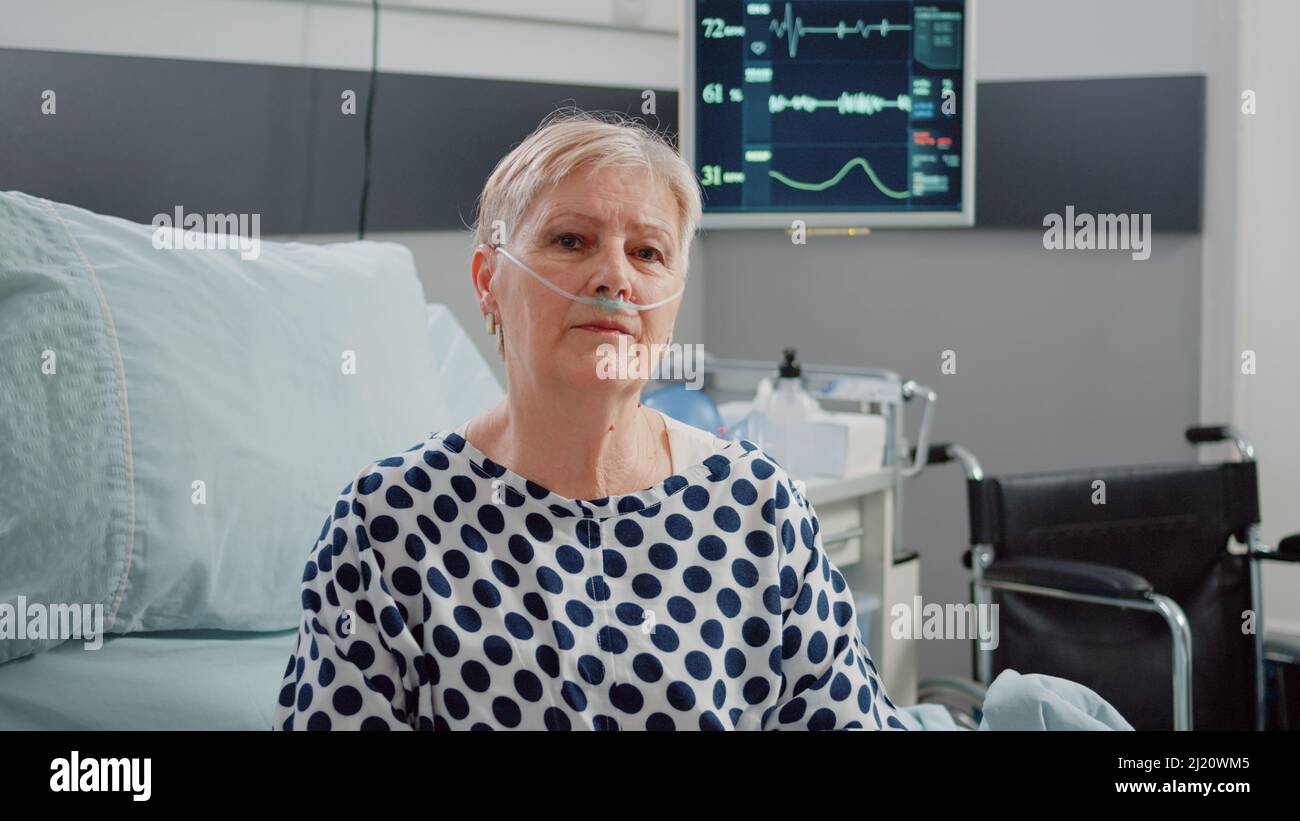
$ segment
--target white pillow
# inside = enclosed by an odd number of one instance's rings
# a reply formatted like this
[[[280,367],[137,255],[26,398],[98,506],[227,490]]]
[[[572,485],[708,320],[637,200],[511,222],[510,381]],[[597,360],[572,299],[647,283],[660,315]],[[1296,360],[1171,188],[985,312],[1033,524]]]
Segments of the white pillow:
[[[301,611],[298,592],[305,560],[339,491],[362,465],[418,443],[448,415],[436,378],[438,369],[422,293],[409,250],[395,243],[355,242],[326,245],[262,242],[257,259],[243,259],[239,250],[156,250],[154,228],[13,192],[0,192],[0,474],[7,480],[0,496],[0,622],[8,605],[100,604],[107,632],[194,628],[268,630],[294,628]],[[57,638],[0,641],[0,661],[59,643]]]

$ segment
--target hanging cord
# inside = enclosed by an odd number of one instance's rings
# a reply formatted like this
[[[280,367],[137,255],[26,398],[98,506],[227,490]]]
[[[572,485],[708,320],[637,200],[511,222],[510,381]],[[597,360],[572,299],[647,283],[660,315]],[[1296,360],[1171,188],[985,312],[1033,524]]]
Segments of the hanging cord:
[[[366,106],[363,141],[364,163],[361,193],[358,232],[358,239],[364,239],[367,219],[367,209],[371,176],[373,111],[375,98],[377,74],[379,15],[379,0],[372,0],[372,60]]]

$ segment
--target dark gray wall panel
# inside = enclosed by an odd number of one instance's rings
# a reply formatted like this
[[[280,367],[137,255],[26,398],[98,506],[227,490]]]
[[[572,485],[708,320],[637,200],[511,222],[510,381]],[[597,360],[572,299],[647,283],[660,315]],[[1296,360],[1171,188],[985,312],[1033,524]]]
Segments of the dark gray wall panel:
[[[369,74],[355,71],[0,49],[0,190],[17,190],[142,222],[179,205],[197,213],[259,213],[265,234],[348,232],[357,228],[363,157],[364,108]],[[640,114],[642,90],[383,73],[378,77],[373,127],[374,141],[368,231],[457,229],[472,221],[476,198],[493,165],[556,107],[567,105]],[[653,128],[676,131],[677,94],[671,90],[657,90],[658,117],[642,117]],[[41,93],[47,88],[57,93],[57,114],[41,114]],[[357,114],[340,113],[343,89],[357,92]]]
[[[1153,231],[1199,232],[1201,225],[1205,132],[1205,77],[1196,76],[986,83],[978,86],[976,181],[976,225],[983,226],[1041,228],[1045,213],[1063,213],[1066,205],[1074,205],[1077,213],[1151,213]]]

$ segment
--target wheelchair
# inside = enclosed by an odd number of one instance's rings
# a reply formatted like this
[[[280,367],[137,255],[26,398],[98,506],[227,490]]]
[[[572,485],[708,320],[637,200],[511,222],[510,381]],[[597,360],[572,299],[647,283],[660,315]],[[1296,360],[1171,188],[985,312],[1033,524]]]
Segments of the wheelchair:
[[[998,672],[1006,669],[1057,676],[1084,684],[1106,699],[1138,730],[1262,729],[1285,726],[1296,705],[1280,703],[1294,697],[1295,682],[1280,687],[1281,667],[1269,669],[1272,692],[1266,692],[1265,656],[1287,657],[1288,647],[1264,647],[1259,568],[1261,561],[1300,561],[1300,534],[1283,539],[1275,549],[1261,544],[1255,449],[1236,430],[1223,425],[1190,427],[1184,435],[1192,445],[1231,441],[1239,454],[1238,461],[1101,468],[988,477],[970,451],[954,443],[934,444],[926,451],[928,464],[958,461],[966,473],[971,545],[962,562],[972,572],[971,595],[975,605],[998,605],[999,641],[994,649],[972,644],[975,681],[944,677],[921,681],[919,700],[943,704],[967,726],[978,724],[983,694]]]

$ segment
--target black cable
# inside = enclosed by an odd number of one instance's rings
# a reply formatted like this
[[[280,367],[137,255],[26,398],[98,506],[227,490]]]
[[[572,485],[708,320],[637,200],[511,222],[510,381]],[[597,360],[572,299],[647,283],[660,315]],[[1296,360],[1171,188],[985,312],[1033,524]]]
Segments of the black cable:
[[[364,125],[364,164],[360,203],[358,239],[364,239],[365,234],[371,173],[373,110],[376,90],[378,51],[379,0],[372,0],[372,63],[370,73]]]

